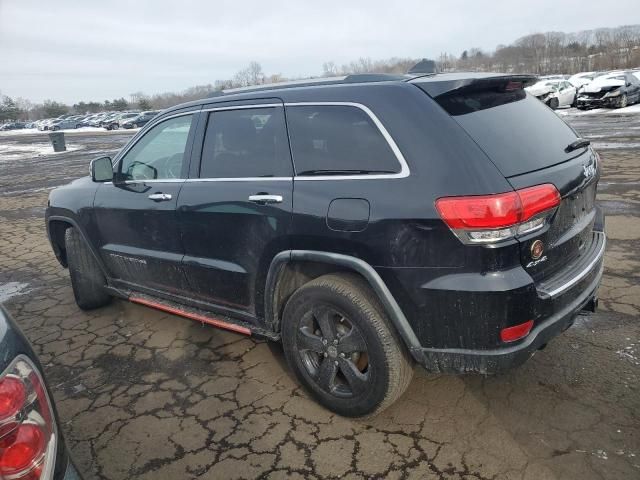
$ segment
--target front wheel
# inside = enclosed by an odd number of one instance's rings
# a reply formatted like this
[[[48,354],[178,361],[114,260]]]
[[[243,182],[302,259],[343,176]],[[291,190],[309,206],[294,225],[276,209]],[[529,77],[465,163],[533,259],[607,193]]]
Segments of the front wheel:
[[[628,106],[628,99],[627,94],[623,94],[620,98],[618,105],[618,108],[624,108]]]
[[[111,298],[104,288],[106,284],[106,278],[96,260],[76,228],[70,227],[65,231],[65,242],[67,262],[70,274],[73,292],[77,305],[84,310],[88,310],[100,307],[109,303]]]
[[[282,336],[285,358],[298,379],[317,401],[333,412],[350,417],[372,416],[380,412],[398,399],[406,389],[412,377],[413,367],[402,342],[393,329],[374,293],[365,281],[356,275],[346,274],[328,274],[311,281],[297,290],[287,302],[283,315]]]
[[[558,109],[559,105],[559,101],[557,98],[553,98],[551,99],[550,99],[548,104],[551,109],[554,110]]]

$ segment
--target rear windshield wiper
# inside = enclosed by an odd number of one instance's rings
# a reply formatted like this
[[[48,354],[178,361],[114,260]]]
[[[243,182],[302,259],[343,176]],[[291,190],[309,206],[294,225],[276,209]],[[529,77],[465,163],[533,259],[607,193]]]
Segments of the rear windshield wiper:
[[[364,175],[371,174],[393,174],[398,173],[394,171],[382,170],[375,170],[353,169],[317,169],[315,170],[308,170],[296,173],[299,176],[313,176],[336,175],[349,175],[360,174]]]
[[[568,153],[578,149],[587,147],[590,145],[590,141],[586,139],[580,138],[578,138],[578,139],[571,143],[565,148],[565,152]]]

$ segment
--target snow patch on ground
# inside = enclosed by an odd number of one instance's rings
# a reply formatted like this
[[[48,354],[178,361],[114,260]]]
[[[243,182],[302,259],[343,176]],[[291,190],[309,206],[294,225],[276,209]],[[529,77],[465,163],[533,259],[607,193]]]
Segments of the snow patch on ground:
[[[637,366],[640,365],[640,353],[636,352],[636,343],[631,343],[631,344],[616,352],[620,357],[629,361]]]
[[[563,110],[556,110],[556,113],[560,116],[565,116],[569,115],[574,116],[578,116],[600,114],[640,114],[640,103],[623,108],[612,109],[602,108],[598,108],[590,110],[581,110],[574,108]]]
[[[35,128],[31,129],[23,129],[4,131],[0,131],[0,137],[3,136],[28,135],[43,134],[45,135],[53,132],[48,131],[41,131]],[[68,129],[58,130],[57,132],[71,133],[76,132],[105,132],[106,130],[100,127],[82,127],[77,129]]]
[[[57,155],[86,148],[84,145],[66,145],[66,151],[60,152],[53,152],[53,146],[49,143],[40,142],[42,143],[23,144],[9,143],[0,144],[0,163],[28,158],[31,158],[46,155]]]
[[[634,142],[603,142],[605,143],[597,142],[592,142],[593,148],[598,149],[640,149],[640,143]]]
[[[107,133],[130,132],[137,132],[141,128],[131,129],[125,129],[111,130],[109,131],[104,128],[100,127],[82,127],[77,129],[69,129],[57,130],[56,132],[70,133],[83,132],[98,132]],[[0,137],[5,136],[28,135],[46,135],[53,132],[47,131],[41,131],[37,129],[17,129],[19,130],[0,131]]]
[[[27,283],[17,282],[7,282],[9,283],[0,284],[0,304],[8,300],[13,297],[26,294],[30,292],[29,286]]]

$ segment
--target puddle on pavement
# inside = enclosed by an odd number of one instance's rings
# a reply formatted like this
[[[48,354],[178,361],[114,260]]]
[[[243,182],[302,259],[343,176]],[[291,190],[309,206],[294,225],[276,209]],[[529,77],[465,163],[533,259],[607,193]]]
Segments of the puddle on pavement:
[[[30,291],[29,284],[25,283],[17,282],[7,282],[9,283],[0,284],[0,304],[14,297],[28,293]]]

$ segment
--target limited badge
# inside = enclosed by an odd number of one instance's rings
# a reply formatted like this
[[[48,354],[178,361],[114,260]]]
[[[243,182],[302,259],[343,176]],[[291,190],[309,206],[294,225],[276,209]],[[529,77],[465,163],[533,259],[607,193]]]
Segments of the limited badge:
[[[542,241],[540,240],[536,240],[531,244],[530,253],[531,251],[531,256],[533,260],[537,260],[541,258],[543,254],[544,250],[544,245]]]

